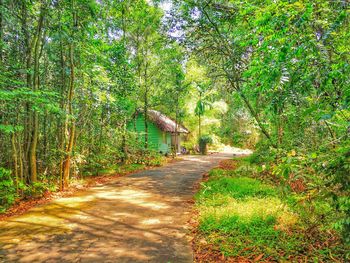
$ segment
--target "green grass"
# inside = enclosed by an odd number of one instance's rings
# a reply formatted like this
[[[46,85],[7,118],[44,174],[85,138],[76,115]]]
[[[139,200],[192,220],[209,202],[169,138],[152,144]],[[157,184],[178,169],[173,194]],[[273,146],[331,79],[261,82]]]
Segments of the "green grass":
[[[276,191],[272,186],[262,183],[257,180],[251,178],[245,177],[229,177],[225,176],[223,177],[219,177],[214,180],[210,180],[203,185],[203,189],[200,194],[201,198],[209,197],[215,195],[216,193],[220,193],[231,197],[239,199],[251,197],[256,197],[275,196],[277,195]]]
[[[254,247],[254,251],[259,253],[264,251],[270,246],[278,248],[281,240],[286,236],[282,230],[286,225],[291,226],[297,223],[298,218],[278,197],[277,189],[272,186],[255,179],[246,177],[232,177],[232,173],[226,170],[215,169],[215,174],[211,174],[209,181],[203,184],[201,190],[197,196],[197,202],[200,213],[200,231],[205,234],[210,241],[219,246],[220,250],[226,255],[236,256],[250,253],[249,247]],[[288,245],[280,248],[286,250],[295,249],[297,244],[293,240],[289,240]]]
[[[223,175],[228,176],[233,176],[235,175],[235,171],[233,170],[224,170],[220,168],[215,168],[210,171],[209,172],[209,177],[213,178],[214,177],[222,177]]]
[[[288,237],[282,230],[288,226],[292,226],[298,222],[298,216],[293,213],[276,197],[250,197],[242,199],[235,199],[231,197],[226,197],[222,194],[219,200],[226,200],[220,204],[213,205],[212,199],[208,199],[199,206],[200,210],[200,231],[208,236],[209,240],[220,247],[220,250],[226,255],[236,256],[239,255],[243,256],[251,253],[249,248],[253,247],[255,253],[263,253],[268,247],[275,247],[275,254],[280,250],[286,251],[296,249],[298,245],[293,239],[289,239],[287,243],[280,243]]]
[[[200,191],[196,196],[196,202],[199,213],[199,235],[210,244],[214,245],[214,249],[218,250],[226,256],[244,256],[253,260],[257,255],[264,254],[264,259],[280,261],[301,258],[306,256],[316,262],[329,260],[337,254],[336,248],[324,247],[317,247],[316,242],[322,242],[323,237],[316,237],[312,241],[307,235],[307,226],[305,222],[309,222],[308,213],[301,213],[301,209],[295,207],[301,197],[290,194],[286,196],[281,194],[279,188],[256,178],[257,174],[251,175],[255,178],[249,178],[247,169],[243,167],[244,173],[239,167],[235,171],[216,168],[209,172],[209,180],[203,183]],[[321,207],[324,211],[329,212],[328,207]],[[246,166],[246,162],[241,163]],[[329,238],[325,235],[324,239]]]

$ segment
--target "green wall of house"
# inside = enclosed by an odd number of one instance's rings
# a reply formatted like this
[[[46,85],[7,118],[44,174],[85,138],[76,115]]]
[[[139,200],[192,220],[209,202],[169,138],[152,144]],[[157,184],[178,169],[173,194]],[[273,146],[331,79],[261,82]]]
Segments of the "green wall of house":
[[[165,154],[166,153],[170,153],[171,151],[171,134],[168,132],[163,132],[163,131],[159,129],[157,125],[150,121],[147,121],[148,127],[148,145],[149,149],[152,149]],[[139,141],[144,144],[145,140],[145,130],[144,115],[142,114],[138,114],[135,120],[132,120],[128,122],[127,127],[128,130],[137,132]]]

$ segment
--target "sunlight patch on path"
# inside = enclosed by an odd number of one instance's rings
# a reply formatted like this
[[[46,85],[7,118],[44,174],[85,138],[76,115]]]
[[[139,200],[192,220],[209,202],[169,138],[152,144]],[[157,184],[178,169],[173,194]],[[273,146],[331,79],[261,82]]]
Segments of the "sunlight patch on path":
[[[186,156],[183,161],[179,161],[166,166],[133,174],[126,177],[116,179],[108,184],[93,187],[86,191],[81,191],[74,196],[58,199],[48,204],[29,210],[26,214],[11,218],[5,222],[0,222],[0,262],[4,259],[11,262],[132,262],[138,263],[145,262],[168,262],[187,263],[192,262],[192,249],[186,236],[187,230],[186,222],[189,220],[191,203],[193,197],[194,185],[201,179],[202,174],[218,164],[220,160],[229,158],[233,155],[211,155],[209,156]]]

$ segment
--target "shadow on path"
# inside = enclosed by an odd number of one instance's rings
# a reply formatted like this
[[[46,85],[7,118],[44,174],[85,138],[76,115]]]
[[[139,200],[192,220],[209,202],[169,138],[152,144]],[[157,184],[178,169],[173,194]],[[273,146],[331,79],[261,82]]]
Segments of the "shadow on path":
[[[186,223],[189,219],[192,199],[195,183],[201,179],[202,174],[218,164],[220,160],[230,158],[233,154],[218,154],[207,156],[187,156],[181,161],[162,167],[133,174],[122,178],[118,178],[109,184],[92,187],[88,190],[80,192],[71,197],[57,199],[53,202],[30,210],[25,214],[0,223],[0,262],[7,262],[177,262],[192,262],[192,252],[190,244],[186,237]]]

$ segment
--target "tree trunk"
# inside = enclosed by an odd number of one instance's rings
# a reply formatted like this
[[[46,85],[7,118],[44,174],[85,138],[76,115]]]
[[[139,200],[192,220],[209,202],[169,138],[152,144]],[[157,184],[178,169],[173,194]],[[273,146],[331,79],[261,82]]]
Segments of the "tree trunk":
[[[39,68],[40,64],[40,45],[42,38],[42,31],[46,9],[45,4],[42,4],[35,36],[33,40],[34,56],[33,60],[34,64],[33,83],[33,91],[38,91],[40,84],[39,78],[40,78]],[[32,183],[37,181],[37,152],[36,154],[38,140],[39,130],[39,117],[38,113],[35,109],[32,113],[32,124],[31,137],[29,149],[29,168],[30,180]]]
[[[2,64],[3,60],[3,0],[0,0],[0,65]]]
[[[68,107],[68,113],[67,113],[70,119],[69,122],[70,125],[68,133],[68,142],[65,153],[62,170],[62,175],[61,190],[63,190],[67,187],[68,187],[70,172],[71,161],[71,157],[73,150],[75,131],[75,122],[73,116],[73,109],[72,105],[74,93],[75,72],[74,57],[74,49],[73,42],[72,44],[71,42],[69,51],[70,55],[70,76],[69,89],[67,101]],[[72,2],[72,7],[73,5],[73,0]]]
[[[126,142],[127,130],[127,120],[128,119],[124,118],[123,122],[123,126],[122,143],[122,153],[123,151],[122,163],[125,163],[129,158],[127,148]]]
[[[28,31],[28,17],[27,8],[24,1],[22,3],[22,20],[21,29],[24,36],[25,48],[24,61],[26,69],[26,85],[28,89],[32,89],[31,61],[32,59],[32,51],[29,32]],[[29,152],[31,139],[32,123],[32,118],[30,110],[30,106],[29,102],[25,102],[25,109],[26,113],[24,123],[25,121],[25,129],[23,137],[23,157],[25,181],[28,183],[30,181],[29,174]]]
[[[65,151],[65,147],[66,141],[65,132],[67,129],[66,124],[67,126],[67,117],[63,117],[65,118],[60,118],[57,123],[58,131],[58,146],[60,150],[59,159],[60,157],[59,169],[60,189],[63,190],[63,167],[64,159],[65,155],[63,154]],[[60,63],[61,73],[60,71],[61,96],[60,107],[63,112],[65,109],[66,86],[65,66],[64,49],[64,48],[62,39],[60,39]],[[61,22],[61,11],[59,14],[59,19]],[[60,23],[60,30],[64,30],[62,28],[62,23]]]
[[[201,133],[201,117],[202,113],[200,109],[198,112],[198,138],[200,138],[202,134]],[[202,93],[200,90],[199,95],[199,100],[201,103],[202,99]]]
[[[127,129],[127,120],[125,116],[123,124],[122,147],[123,154],[122,161],[124,163],[129,159],[127,147],[126,143]],[[122,8],[122,24],[123,36],[123,40],[122,38],[124,48],[126,48],[126,30],[125,15],[126,11],[125,4],[123,1]],[[127,64],[123,63],[123,69],[125,75],[126,73],[126,65]]]
[[[146,150],[148,147],[148,115],[147,117],[148,113],[148,97],[147,92],[145,92],[144,105],[144,120],[145,132],[145,136],[144,134],[145,138],[144,137],[145,141],[145,144],[144,145]]]
[[[178,118],[179,112],[178,94],[177,93],[176,102],[176,107],[175,124],[175,157],[178,151],[179,153],[178,144],[178,120],[179,122]]]
[[[71,158],[73,151],[75,132],[75,121],[73,115],[73,99],[74,93],[75,75],[74,52],[74,41],[72,41],[69,46],[69,56],[70,76],[68,94],[67,100],[68,110],[67,114],[70,119],[66,119],[65,124],[67,128],[68,138],[68,142],[66,146],[63,164],[62,165],[62,175],[61,179],[62,179],[60,188],[63,190],[68,187],[70,174]],[[71,0],[72,23],[71,39],[74,40],[74,33],[77,28],[77,15],[75,9],[75,1]]]
[[[149,136],[148,131],[148,91],[147,74],[148,67],[147,66],[147,61],[145,66],[144,73],[144,82],[145,86],[144,101],[144,116],[145,134],[145,148],[148,149],[148,140]]]
[[[32,139],[30,144],[29,153],[29,165],[30,179],[31,183],[36,182],[37,180],[37,163],[36,152],[38,136],[39,123],[38,118],[38,113],[36,112],[34,112],[32,136],[31,137]]]
[[[200,139],[201,135],[201,114],[198,114],[198,136]]]
[[[243,100],[243,101],[247,107],[248,107],[249,111],[257,123],[260,128],[262,132],[270,142],[273,147],[277,148],[277,145],[273,142],[271,137],[269,133],[263,125],[261,120],[259,116],[247,98],[241,90],[240,87],[235,85],[234,82],[227,72],[226,72],[228,79],[233,89],[237,91],[239,95]]]
[[[262,132],[275,148],[277,148],[277,145],[274,143],[273,142],[271,137],[269,133],[263,125],[261,120],[259,116],[252,106],[249,101],[243,93],[240,90],[238,91],[240,96],[241,97],[248,108],[251,114],[254,118],[256,121]]]
[[[0,0],[0,66],[2,69],[3,65],[3,0]],[[5,149],[6,146],[2,144],[5,142],[5,137],[0,132],[0,147],[1,149]],[[3,114],[0,114],[0,123],[3,123]],[[0,108],[4,107],[3,102],[0,102]],[[2,158],[2,154],[0,154],[0,162]]]
[[[14,172],[15,176],[16,192],[19,193],[19,189],[18,185],[19,185],[18,166],[18,156],[16,144],[16,134],[14,131],[11,136],[11,141],[13,154]]]
[[[18,138],[19,159],[19,177],[21,182],[23,183],[24,181],[24,169],[23,162],[24,158],[23,153],[23,145],[22,147],[20,136]]]
[[[73,123],[70,129],[69,140],[66,150],[66,153],[65,158],[63,164],[63,168],[62,175],[63,181],[61,187],[62,191],[63,190],[68,187],[69,183],[70,170],[71,162],[71,156],[73,148],[74,139],[75,133],[75,126]]]
[[[278,110],[277,121],[277,126],[276,124],[277,132],[277,140],[278,148],[281,144],[282,146],[283,140],[283,127],[282,114],[282,110],[280,109]]]

